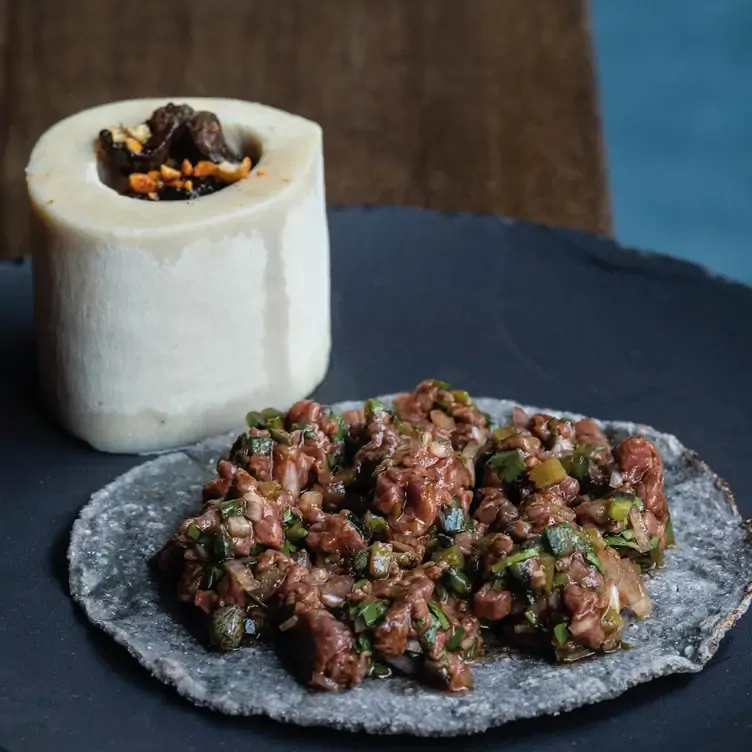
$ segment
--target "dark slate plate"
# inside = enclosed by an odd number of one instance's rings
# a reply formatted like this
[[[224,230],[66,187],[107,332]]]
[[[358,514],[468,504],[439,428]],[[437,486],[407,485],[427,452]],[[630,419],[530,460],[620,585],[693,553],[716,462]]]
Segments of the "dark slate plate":
[[[216,458],[228,448],[230,437],[216,437],[179,452],[169,453],[136,467],[94,495],[74,525],[69,551],[71,592],[91,620],[120,643],[154,675],[194,702],[231,715],[264,715],[292,723],[380,733],[406,733],[423,736],[474,733],[515,719],[558,713],[619,695],[630,687],[666,674],[698,672],[714,654],[723,636],[745,612],[752,597],[752,548],[749,523],[743,523],[726,484],[674,437],[645,426],[621,422],[603,422],[607,431],[617,439],[639,434],[656,443],[666,462],[666,493],[671,507],[678,547],[667,554],[666,567],[646,579],[655,608],[651,619],[629,626],[625,637],[635,648],[566,667],[516,655],[491,654],[474,667],[475,691],[463,696],[446,696],[402,678],[368,682],[352,691],[336,695],[309,691],[294,681],[270,649],[252,646],[229,654],[210,653],[165,609],[145,562],[173,532],[180,519],[198,508],[201,484],[212,474]],[[508,422],[514,402],[481,398],[479,405],[501,423]],[[356,403],[341,403],[336,409],[347,409]]]

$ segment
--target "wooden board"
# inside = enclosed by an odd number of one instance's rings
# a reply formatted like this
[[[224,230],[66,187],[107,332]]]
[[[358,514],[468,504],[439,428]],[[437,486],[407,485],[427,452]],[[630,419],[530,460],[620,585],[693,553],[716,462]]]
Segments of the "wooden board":
[[[25,254],[31,244],[23,169],[36,138],[56,120],[83,108],[115,99],[146,96],[216,95],[263,101],[316,119],[325,128],[328,199],[333,204],[409,204],[444,210],[494,212],[550,223],[609,232],[610,219],[585,0],[229,0],[164,0],[136,3],[113,0],[0,0],[0,79],[4,93],[0,127],[3,161],[0,176],[0,256]]]

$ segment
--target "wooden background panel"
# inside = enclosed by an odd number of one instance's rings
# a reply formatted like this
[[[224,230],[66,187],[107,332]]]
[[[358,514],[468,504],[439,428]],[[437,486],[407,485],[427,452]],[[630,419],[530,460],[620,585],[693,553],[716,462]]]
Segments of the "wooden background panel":
[[[31,245],[23,172],[33,142],[53,122],[80,109],[114,99],[144,96],[214,95],[259,100],[317,119],[325,129],[328,198],[331,203],[402,203],[448,210],[489,212],[607,232],[610,223],[585,0],[315,0],[158,0],[136,3],[113,0],[0,0],[0,77],[3,87],[0,129],[3,159],[0,177],[0,255],[19,255]]]

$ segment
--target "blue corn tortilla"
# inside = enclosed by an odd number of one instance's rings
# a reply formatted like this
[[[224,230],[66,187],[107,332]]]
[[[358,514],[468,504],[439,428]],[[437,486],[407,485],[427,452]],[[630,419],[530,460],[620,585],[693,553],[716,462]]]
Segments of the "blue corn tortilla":
[[[211,651],[190,633],[161,594],[147,561],[162,546],[183,518],[200,508],[201,487],[213,474],[217,458],[228,451],[234,435],[213,438],[189,448],[161,456],[129,471],[95,494],[74,523],[69,550],[71,594],[92,621],[130,652],[154,677],[172,686],[192,702],[232,715],[265,715],[283,722],[374,733],[449,736],[479,732],[518,719],[562,712],[617,696],[633,686],[667,674],[699,672],[716,651],[723,636],[747,610],[752,594],[752,528],[742,521],[729,488],[699,457],[672,436],[638,424],[602,421],[600,425],[616,442],[634,434],[654,442],[663,456],[666,470],[665,488],[678,547],[667,551],[665,567],[646,576],[645,583],[654,605],[650,619],[628,626],[624,638],[633,648],[568,666],[494,649],[473,665],[474,691],[451,697],[401,677],[368,681],[344,693],[316,692],[297,683],[271,648],[261,645],[221,654]],[[510,422],[514,402],[479,398],[476,404],[499,424]],[[362,403],[348,402],[332,406],[337,412],[360,407]],[[530,415],[540,408],[523,407]],[[541,410],[560,417],[560,411]]]

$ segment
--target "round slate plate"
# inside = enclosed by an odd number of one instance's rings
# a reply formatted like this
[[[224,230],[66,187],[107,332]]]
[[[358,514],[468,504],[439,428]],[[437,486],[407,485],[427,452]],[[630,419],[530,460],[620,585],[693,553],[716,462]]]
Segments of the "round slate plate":
[[[521,718],[557,713],[616,696],[634,685],[666,674],[700,671],[716,650],[722,638],[746,610],[752,597],[752,546],[749,523],[742,522],[727,485],[676,438],[639,424],[603,421],[602,426],[617,441],[629,435],[643,435],[658,445],[666,464],[666,492],[672,512],[678,547],[667,553],[666,567],[647,578],[647,587],[655,605],[651,619],[628,627],[624,639],[634,644],[633,649],[567,666],[518,655],[491,654],[474,666],[475,690],[463,696],[447,696],[403,678],[365,682],[361,687],[339,694],[313,692],[299,685],[281,665],[273,651],[260,645],[224,655],[208,651],[165,608],[146,562],[164,543],[182,518],[200,509],[200,487],[213,474],[215,461],[230,446],[231,436],[216,437],[181,451],[163,455],[128,472],[94,495],[73,526],[69,552],[71,593],[92,621],[129,650],[152,674],[194,702],[233,715],[266,715],[282,721],[380,733],[405,733],[422,736],[471,734]],[[513,402],[479,398],[478,405],[502,424],[510,421]],[[358,403],[340,403],[337,411],[355,407]]]

